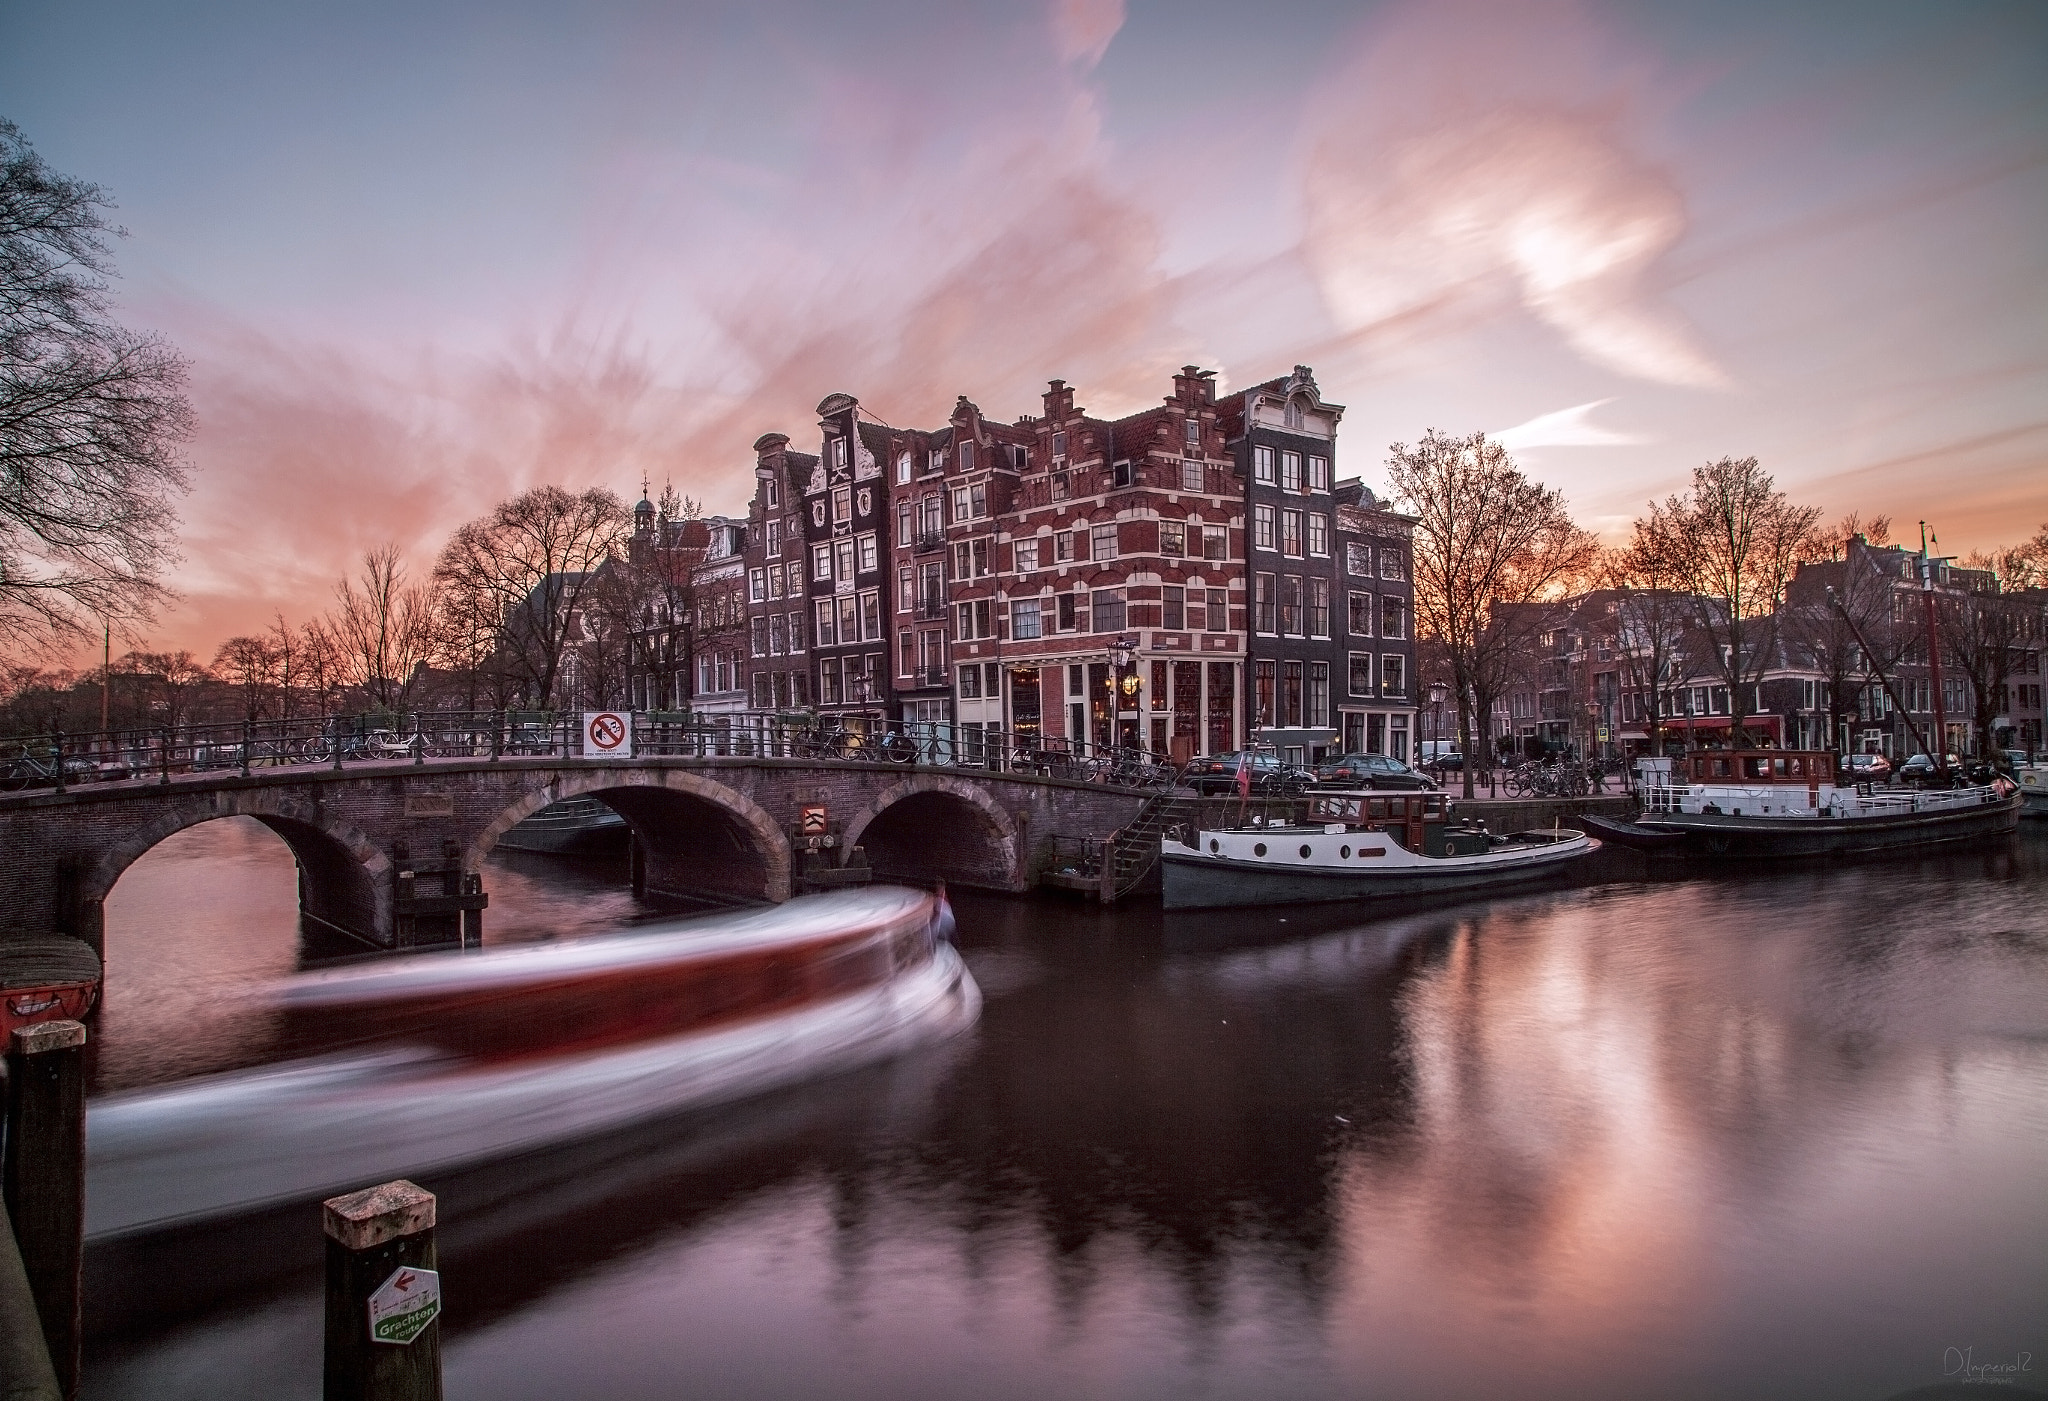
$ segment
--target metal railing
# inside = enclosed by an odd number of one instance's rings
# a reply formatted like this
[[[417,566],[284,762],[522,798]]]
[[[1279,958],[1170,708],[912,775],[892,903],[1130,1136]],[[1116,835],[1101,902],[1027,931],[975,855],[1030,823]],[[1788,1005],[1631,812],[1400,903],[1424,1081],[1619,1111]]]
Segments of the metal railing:
[[[580,717],[576,712],[493,711],[391,713],[162,726],[0,740],[0,793],[116,782],[169,784],[177,776],[212,773],[253,774],[285,768],[305,770],[529,759],[615,761],[628,751],[623,743],[605,755],[585,753]],[[976,770],[1149,788],[1172,785],[1179,773],[1167,760],[1142,750],[951,722],[885,722],[877,718],[752,711],[720,713],[631,712],[631,756],[638,758],[750,758],[894,764]]]

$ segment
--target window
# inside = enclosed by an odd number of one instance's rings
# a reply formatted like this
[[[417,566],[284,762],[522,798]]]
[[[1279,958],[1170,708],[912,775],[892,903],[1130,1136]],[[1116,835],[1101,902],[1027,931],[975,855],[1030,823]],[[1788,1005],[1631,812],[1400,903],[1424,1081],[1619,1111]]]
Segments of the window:
[[[1207,630],[1213,633],[1229,632],[1229,615],[1227,590],[1222,589],[1207,589]]]
[[[831,646],[837,643],[838,637],[835,621],[835,609],[833,600],[821,600],[815,605],[816,613],[815,635],[818,646]]]
[[[1254,575],[1255,587],[1254,605],[1255,609],[1255,630],[1264,633],[1276,632],[1276,613],[1275,576],[1266,572]]]
[[[915,635],[909,631],[903,631],[898,634],[899,673],[907,676],[914,673],[916,664],[916,648]]]
[[[841,671],[839,659],[826,659],[820,663],[820,674],[819,697],[821,704],[831,705],[841,703]]]
[[[1033,539],[1016,542],[1013,547],[1014,572],[1022,574],[1034,571],[1039,567],[1039,540]]]
[[[1101,589],[1092,591],[1091,598],[1092,626],[1091,631],[1098,633],[1111,633],[1120,632],[1126,627],[1126,605],[1123,591],[1119,589]]]
[[[1128,459],[1116,461],[1113,465],[1112,472],[1113,485],[1118,488],[1128,487],[1134,484],[1135,476],[1133,465]]]
[[[992,542],[990,537],[982,537],[974,540],[958,542],[954,547],[955,579],[966,580],[987,576],[992,572],[991,556]]]
[[[1074,534],[1070,531],[1057,533],[1053,536],[1054,556],[1055,562],[1068,562],[1074,560]]]
[[[779,483],[772,475],[763,479],[763,500],[764,506],[770,509],[779,509]]]
[[[800,560],[791,560],[785,567],[787,578],[787,594],[791,597],[799,597],[804,592],[804,581],[802,575],[802,565]]]
[[[783,655],[788,651],[787,640],[787,631],[783,615],[778,613],[768,616],[769,651],[770,655]]]
[[[1370,547],[1362,542],[1346,542],[1346,569],[1348,573],[1363,577],[1370,577],[1372,573]]]
[[[992,614],[992,604],[990,600],[978,600],[957,604],[957,636],[962,640],[993,637],[994,633]]]
[[[907,546],[912,544],[914,532],[913,517],[913,507],[907,499],[898,506],[896,522],[896,539],[893,543],[899,546]]]
[[[935,562],[921,566],[919,601],[921,610],[928,616],[933,616],[932,609],[942,610],[944,601],[944,566]]]
[[[792,653],[802,652],[806,647],[804,623],[805,615],[800,612],[791,612],[788,616],[788,628],[789,648]]]
[[[766,572],[765,568],[754,568],[749,571],[749,601],[757,603],[766,601],[767,595]]]
[[[1191,456],[1181,463],[1181,487],[1183,491],[1199,493],[1205,491],[1205,474],[1203,462]]]
[[[981,681],[981,668],[979,664],[960,666],[958,692],[961,699],[979,699],[981,695],[980,685]]]
[[[915,606],[915,577],[912,569],[905,567],[898,570],[898,596],[897,611],[904,612],[912,611]]]
[[[1051,450],[1055,466],[1063,466],[1068,450],[1067,434],[1063,430],[1054,432],[1051,436]]]
[[[1329,517],[1319,512],[1310,512],[1305,516],[1307,553],[1314,556],[1327,556],[1329,552]]]
[[[1348,657],[1349,663],[1348,692],[1355,696],[1369,696],[1374,693],[1373,678],[1373,659],[1370,653],[1351,652]]]
[[[959,470],[963,473],[972,472],[975,468],[975,443],[971,440],[960,443],[958,451],[958,462]]]
[[[953,489],[951,495],[952,521],[957,524],[969,520],[971,516],[971,507],[968,489],[964,486]]]
[[[1282,575],[1279,581],[1279,632],[1289,635],[1299,635],[1303,634],[1302,577],[1297,575]]]
[[[1290,428],[1300,428],[1304,426],[1305,416],[1302,402],[1298,399],[1290,399],[1284,407],[1283,416],[1285,425]]]
[[[1329,637],[1330,631],[1329,580],[1319,577],[1311,577],[1307,580],[1308,596],[1308,635],[1315,637]]]
[[[1283,663],[1279,716],[1279,723],[1284,726],[1294,727],[1303,724],[1303,662],[1290,660]]]
[[[1011,627],[1012,640],[1034,640],[1041,637],[1041,604],[1039,599],[1012,600],[1010,605]]]
[[[1381,660],[1381,670],[1383,693],[1391,698],[1405,695],[1404,658],[1396,654],[1385,654]]]
[[[768,620],[765,615],[758,615],[750,620],[750,648],[752,656],[761,657],[769,654],[769,630],[767,626]]]
[[[1254,479],[1256,483],[1270,485],[1277,483],[1274,449],[1266,446],[1256,446],[1254,450]]]
[[[1227,529],[1222,527],[1204,527],[1202,531],[1202,559],[1213,561],[1225,561],[1228,557],[1228,536]]]
[[[912,479],[912,455],[908,452],[903,452],[898,457],[896,467],[896,483],[901,484],[908,484]]]
[[[1184,420],[1184,441],[1189,448],[1199,449],[1201,438],[1199,421],[1191,417]]]
[[[920,498],[918,531],[920,535],[936,535],[943,529],[942,508],[942,497],[936,493],[929,493]]]
[[[1256,505],[1254,509],[1254,544],[1257,549],[1272,550],[1276,548],[1276,523],[1277,515],[1274,507],[1267,505]]]
[[[784,570],[776,565],[765,570],[766,578],[767,597],[771,600],[781,600],[784,596]]]
[[[1052,474],[1050,490],[1051,499],[1055,502],[1069,500],[1070,492],[1068,474],[1064,471],[1057,471]]]
[[[1286,556],[1298,558],[1304,554],[1303,525],[1303,511],[1289,509],[1280,512],[1281,528],[1280,551]]]
[[[878,568],[878,538],[876,533],[870,532],[857,536],[858,558],[858,567],[861,572],[872,572]]]
[[[859,594],[862,636],[866,640],[880,639],[883,635],[879,597],[879,590],[867,590]]]
[[[1355,591],[1349,594],[1347,630],[1353,636],[1373,636],[1374,606],[1374,595]]]
[[[1313,455],[1308,458],[1308,488],[1313,491],[1328,491],[1330,487],[1330,475],[1328,458]]]
[[[1162,626],[1169,631],[1181,631],[1186,625],[1186,591],[1185,587],[1168,585],[1162,588]]]
[[[837,467],[846,467],[848,460],[848,446],[846,438],[834,437],[831,444],[831,456],[833,465]]]
[[[834,542],[836,577],[839,582],[849,584],[853,581],[855,573],[855,545],[851,539]]]
[[[1263,725],[1278,723],[1275,708],[1275,663],[1270,660],[1258,660],[1253,663],[1254,695],[1253,719],[1256,724]]]
[[[1090,532],[1090,542],[1091,558],[1098,561],[1118,558],[1118,527],[1114,524],[1092,526]]]
[[[1381,636],[1391,639],[1399,639],[1406,637],[1405,614],[1406,610],[1403,600],[1392,597],[1387,597],[1382,600],[1382,623]]]
[[[835,524],[847,522],[852,516],[851,489],[846,487],[840,487],[833,490],[831,495],[832,511],[832,519]]]
[[[1312,662],[1309,666],[1306,725],[1313,727],[1324,727],[1330,723],[1330,687],[1329,666],[1328,662]]]
[[[1280,486],[1283,491],[1300,492],[1303,486],[1303,469],[1302,454],[1294,451],[1283,451],[1280,455]]]
[[[1060,632],[1076,631],[1078,625],[1076,601],[1078,595],[1063,593],[1057,597],[1057,625]]]
[[[1393,548],[1383,547],[1380,551],[1380,578],[1391,580],[1402,580],[1406,578],[1401,552]]]
[[[987,516],[988,512],[987,496],[988,488],[986,482],[972,483],[969,489],[970,518],[979,519]]]
[[[765,522],[764,533],[764,552],[767,557],[774,558],[781,554],[782,536],[782,523],[778,519]]]
[[[825,522],[825,501],[821,498],[811,502],[811,517],[814,528],[823,529]]]
[[[832,552],[829,544],[819,544],[812,547],[812,575],[816,581],[829,581],[832,577]]]
[[[1161,555],[1169,557],[1180,557],[1186,553],[1186,525],[1180,522],[1162,521],[1159,525],[1159,551]]]

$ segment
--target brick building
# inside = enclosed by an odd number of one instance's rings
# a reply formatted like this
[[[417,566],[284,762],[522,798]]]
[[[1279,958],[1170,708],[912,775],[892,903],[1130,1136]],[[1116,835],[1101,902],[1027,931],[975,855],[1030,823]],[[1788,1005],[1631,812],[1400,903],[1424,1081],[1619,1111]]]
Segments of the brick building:
[[[790,449],[787,436],[769,432],[755,442],[755,493],[749,509],[749,528],[744,557],[748,611],[749,707],[758,712],[802,710],[810,707],[813,690],[807,642],[811,612],[802,497],[820,463],[818,457]]]

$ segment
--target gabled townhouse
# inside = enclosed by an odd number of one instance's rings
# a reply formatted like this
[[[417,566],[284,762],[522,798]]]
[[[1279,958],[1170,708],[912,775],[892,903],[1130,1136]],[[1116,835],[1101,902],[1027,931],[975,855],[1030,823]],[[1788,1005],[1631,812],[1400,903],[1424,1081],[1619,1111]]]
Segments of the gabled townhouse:
[[[1338,573],[1334,606],[1338,656],[1335,665],[1338,747],[1345,753],[1387,754],[1409,761],[1413,741],[1420,736],[1412,576],[1412,538],[1415,518],[1392,511],[1356,478],[1337,483],[1335,520]]]
[[[769,432],[755,441],[755,486],[744,558],[748,612],[749,708],[758,712],[807,711],[813,696],[808,640],[811,620],[803,495],[820,463],[818,457],[791,449],[787,436]]]
[[[889,458],[893,437],[886,428],[863,420],[855,397],[839,392],[819,403],[821,450],[801,493],[801,521],[805,554],[813,709],[852,735],[879,735],[886,727],[893,704],[889,637],[883,608],[884,564],[888,557],[889,485],[881,465]]]

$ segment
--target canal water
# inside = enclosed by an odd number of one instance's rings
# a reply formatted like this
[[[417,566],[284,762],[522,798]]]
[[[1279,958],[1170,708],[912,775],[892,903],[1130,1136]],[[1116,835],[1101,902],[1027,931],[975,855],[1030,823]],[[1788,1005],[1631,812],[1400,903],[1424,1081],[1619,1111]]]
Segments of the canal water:
[[[988,1000],[975,1033],[881,1068],[424,1185],[442,1194],[446,1385],[450,1398],[1817,1398],[2048,1393],[2048,835],[2037,828],[1984,854],[1654,881],[1617,864],[1602,882],[1372,920],[1317,909],[1188,915],[1042,899],[957,898],[960,946]],[[125,875],[108,905],[108,983],[93,1074],[106,1091],[261,1063],[278,1048],[237,992],[300,964],[289,853],[256,824],[231,819],[170,839]],[[86,1397],[317,1397],[321,1346],[318,1209],[310,1204],[155,1253],[95,1251]],[[491,941],[572,938],[664,914],[632,901],[621,870],[506,854],[489,866]],[[2019,1391],[1949,1391],[1973,1377],[2018,1382]]]

